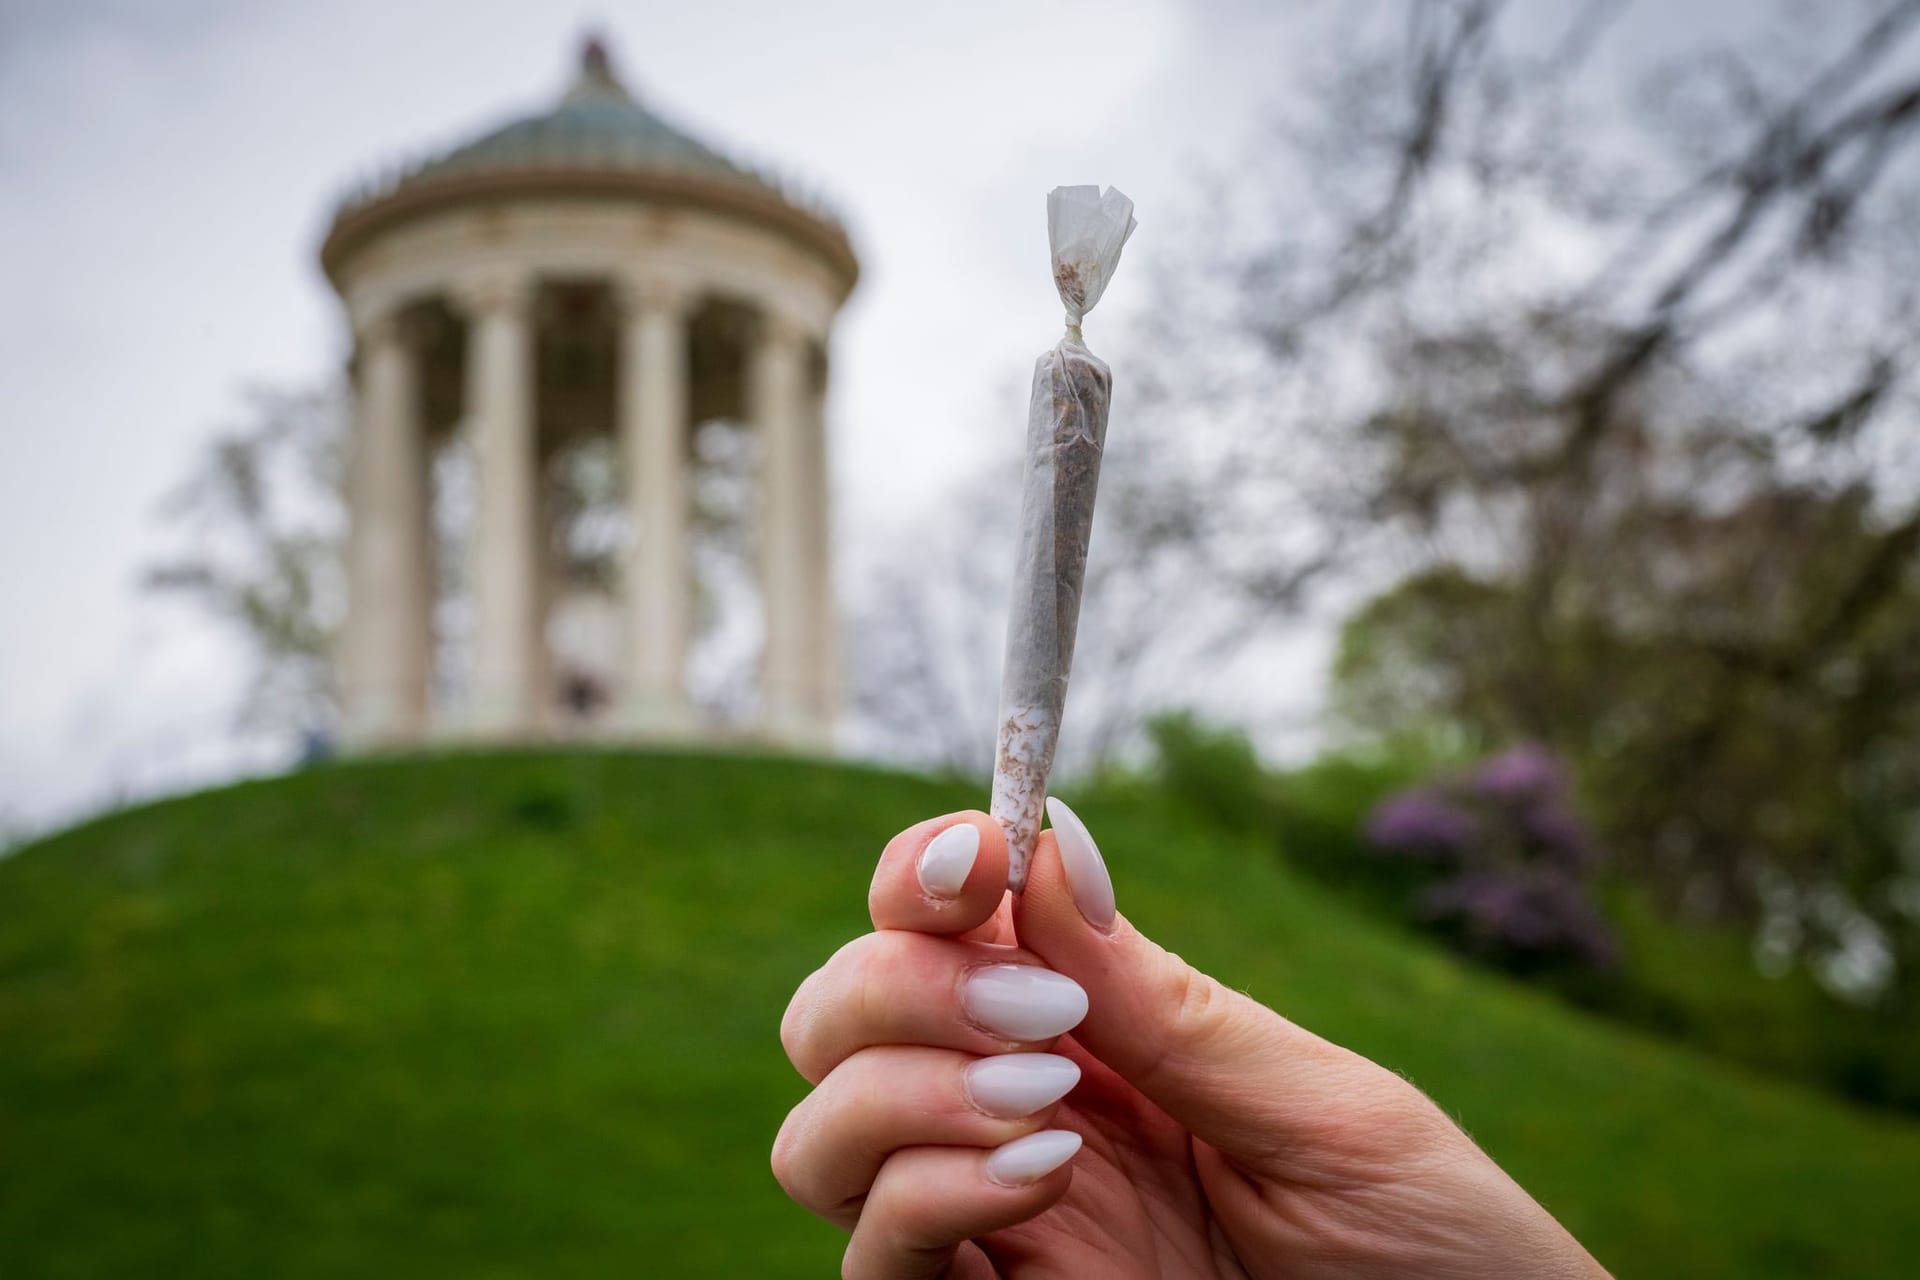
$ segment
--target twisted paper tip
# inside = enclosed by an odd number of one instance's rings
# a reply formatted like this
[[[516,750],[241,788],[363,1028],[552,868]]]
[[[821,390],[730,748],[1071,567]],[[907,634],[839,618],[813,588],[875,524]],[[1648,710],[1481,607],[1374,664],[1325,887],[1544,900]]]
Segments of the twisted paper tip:
[[[1137,225],[1131,200],[1115,188],[1102,189],[1096,185],[1059,186],[1048,194],[1048,229],[1055,285],[1066,311],[1065,321],[1069,336],[1079,342],[1081,321],[1099,302],[1118,264],[1124,245]]]

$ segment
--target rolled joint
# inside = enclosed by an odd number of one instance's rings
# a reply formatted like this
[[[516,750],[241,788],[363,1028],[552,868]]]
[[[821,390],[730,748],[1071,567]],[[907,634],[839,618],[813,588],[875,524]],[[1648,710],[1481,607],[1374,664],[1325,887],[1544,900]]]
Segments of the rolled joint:
[[[1059,713],[1038,707],[1023,707],[1008,711],[1002,721],[990,810],[1007,837],[1009,857],[1008,887],[1016,893],[1022,891],[1043,817],[1047,783],[1058,736]]]

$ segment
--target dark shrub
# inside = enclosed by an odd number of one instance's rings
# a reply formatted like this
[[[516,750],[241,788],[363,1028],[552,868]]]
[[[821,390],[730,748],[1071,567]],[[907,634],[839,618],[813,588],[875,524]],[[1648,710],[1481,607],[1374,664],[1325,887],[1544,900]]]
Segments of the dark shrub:
[[[1482,838],[1474,815],[1439,789],[1421,786],[1396,793],[1377,805],[1366,823],[1368,840],[1374,847],[1450,866],[1469,856],[1473,846]]]
[[[1366,822],[1366,842],[1381,855],[1423,867],[1427,874],[1409,906],[1414,918],[1466,948],[1520,972],[1567,964],[1596,970],[1612,968],[1619,960],[1615,940],[1588,893],[1586,879],[1602,858],[1600,848],[1574,810],[1566,768],[1545,748],[1525,744],[1486,759],[1469,772],[1397,792],[1376,805]]]

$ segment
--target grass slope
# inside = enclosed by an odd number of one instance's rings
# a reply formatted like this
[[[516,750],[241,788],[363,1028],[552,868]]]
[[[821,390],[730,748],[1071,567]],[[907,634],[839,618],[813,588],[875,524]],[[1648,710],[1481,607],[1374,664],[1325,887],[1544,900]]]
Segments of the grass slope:
[[[785,1202],[766,1171],[765,1152],[782,1113],[803,1092],[777,1047],[776,1022],[794,983],[864,924],[864,890],[879,843],[899,826],[976,799],[947,784],[851,768],[739,758],[550,753],[353,764],[182,799],[96,821],[0,861],[0,1276],[818,1275],[834,1273],[841,1239]],[[1077,796],[1112,863],[1122,906],[1143,927],[1230,982],[1407,1073],[1441,1101],[1622,1276],[1908,1275],[1920,1253],[1920,1126],[1842,1106],[1592,1022],[1364,920],[1258,854],[1214,846],[1151,794]]]

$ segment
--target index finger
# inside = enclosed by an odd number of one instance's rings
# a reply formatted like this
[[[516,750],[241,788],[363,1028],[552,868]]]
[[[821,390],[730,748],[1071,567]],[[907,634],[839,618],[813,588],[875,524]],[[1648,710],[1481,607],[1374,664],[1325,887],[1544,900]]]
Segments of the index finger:
[[[869,910],[875,927],[944,935],[966,934],[990,925],[997,932],[996,915],[1006,895],[1007,855],[1005,836],[999,824],[982,811],[965,811],[924,821],[892,838],[881,855],[869,892]],[[981,940],[1001,941],[997,936],[983,936]]]

